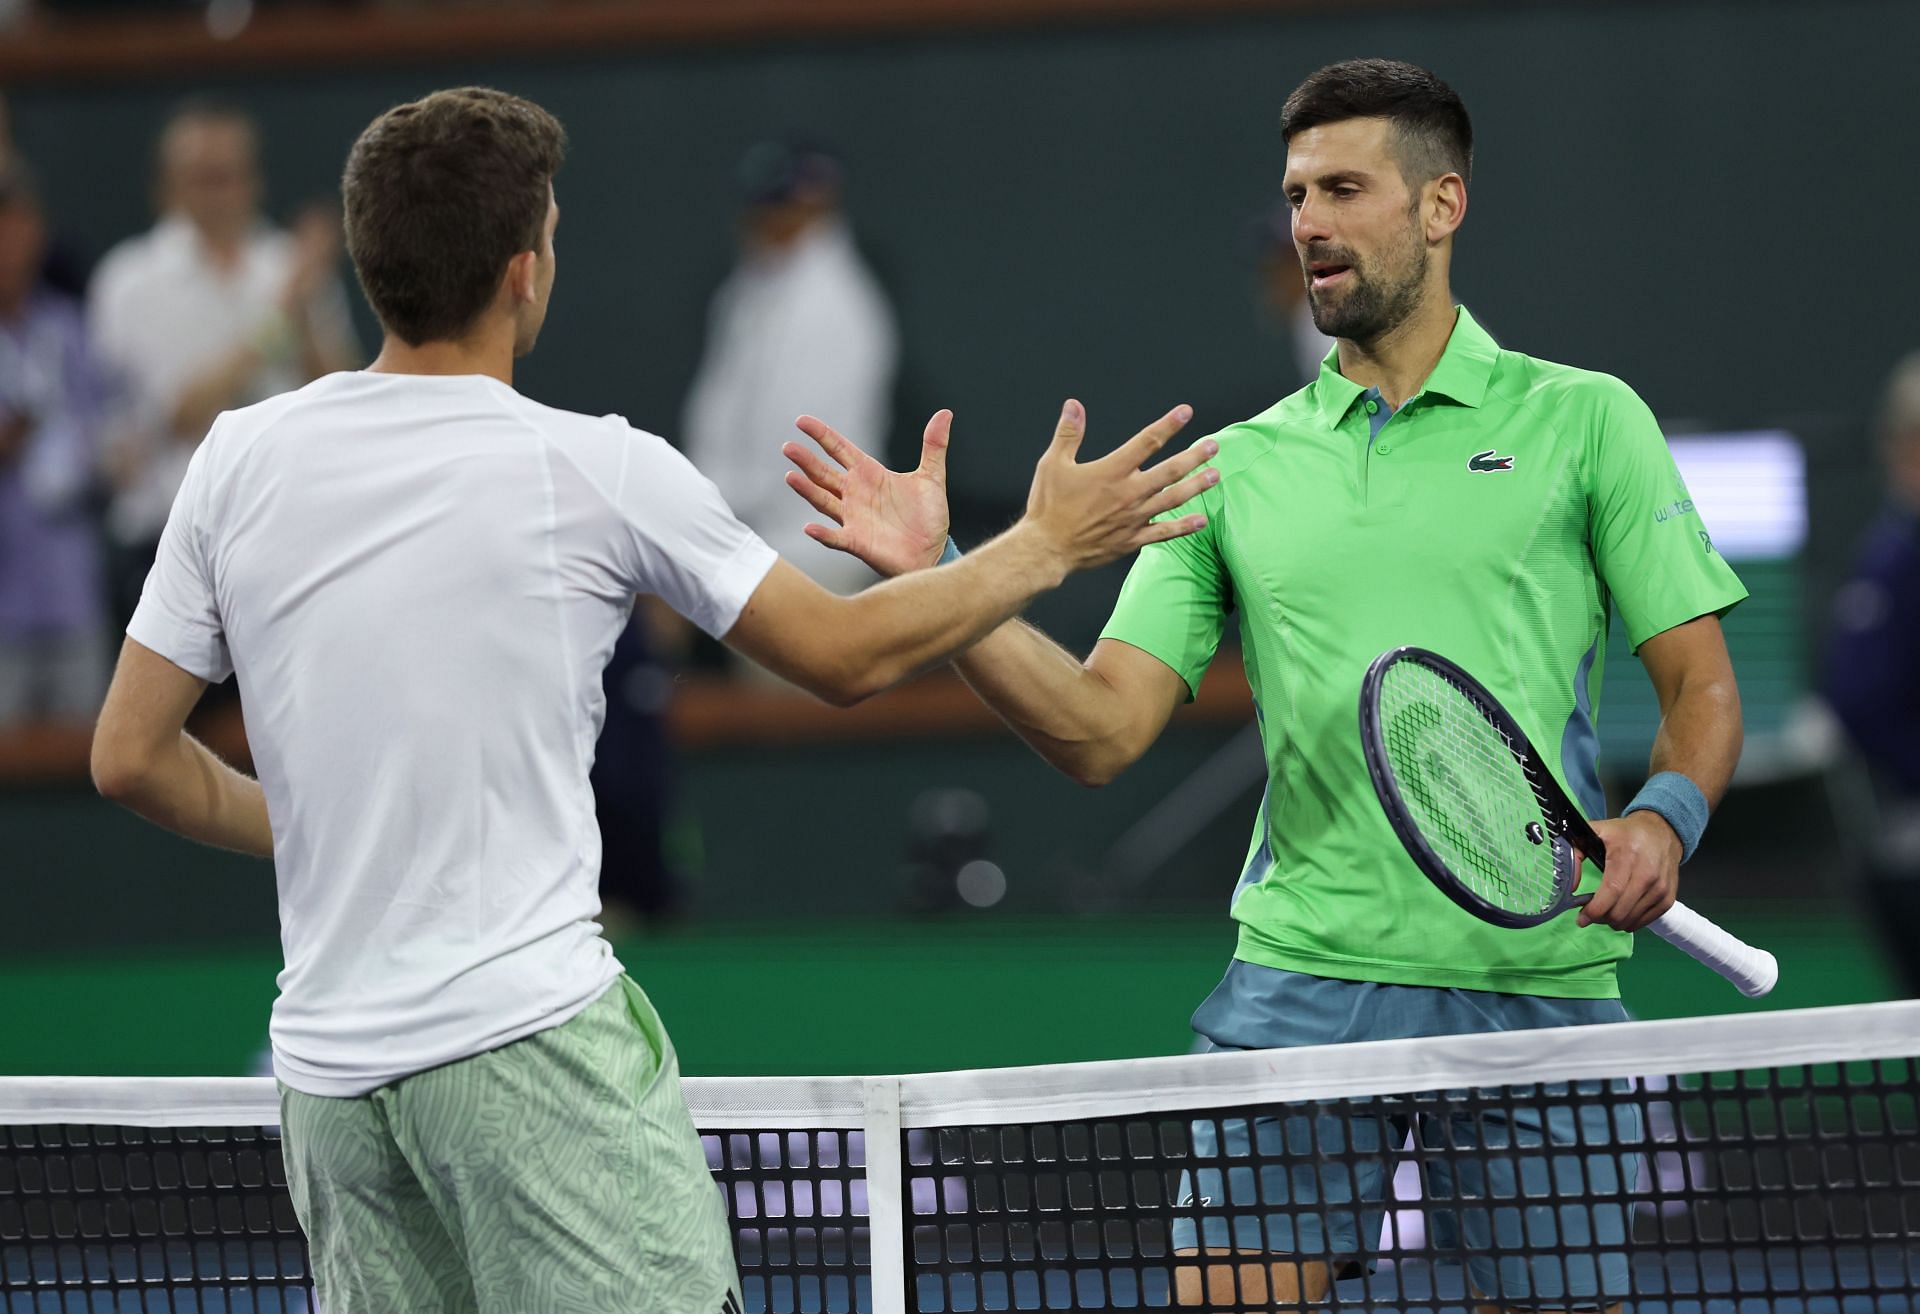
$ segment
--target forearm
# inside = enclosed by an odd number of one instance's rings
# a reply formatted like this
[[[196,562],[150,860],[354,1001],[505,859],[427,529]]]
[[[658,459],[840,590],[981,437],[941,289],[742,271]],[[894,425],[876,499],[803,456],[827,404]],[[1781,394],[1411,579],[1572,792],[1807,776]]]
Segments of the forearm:
[[[135,770],[112,775],[96,772],[101,793],[150,821],[195,841],[260,857],[272,857],[273,841],[263,791],[258,781],[237,772],[183,730],[172,744],[158,751],[155,760]]]
[[[1649,763],[1649,776],[1671,771],[1685,776],[1698,787],[1710,806],[1716,806],[1726,792],[1744,744],[1738,690],[1730,676],[1691,676],[1684,679],[1662,718]]]
[[[848,701],[854,701],[948,660],[999,628],[1038,595],[1059,585],[1066,575],[1058,553],[1033,530],[1018,526],[952,565],[891,580],[846,599],[846,641],[851,650],[846,678]]]
[[[1119,695],[1101,675],[1030,624],[1017,620],[1001,625],[978,644],[961,654],[953,664],[965,682],[1015,733],[1051,765],[1083,784],[1106,784],[1139,755],[1120,742],[1126,719]]]

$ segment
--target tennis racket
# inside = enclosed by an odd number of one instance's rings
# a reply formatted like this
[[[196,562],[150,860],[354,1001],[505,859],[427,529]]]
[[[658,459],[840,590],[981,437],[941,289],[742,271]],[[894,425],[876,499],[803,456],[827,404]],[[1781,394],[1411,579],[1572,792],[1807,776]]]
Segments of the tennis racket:
[[[1604,868],[1605,845],[1565,793],[1516,721],[1480,683],[1454,663],[1428,650],[1409,646],[1387,650],[1370,665],[1363,682],[1360,703],[1362,741],[1370,775],[1386,815],[1415,864],[1461,908],[1495,925],[1519,929],[1542,924],[1592,897],[1575,893],[1582,855]],[[1677,902],[1649,929],[1722,975],[1750,998],[1769,993],[1779,975],[1775,959]]]

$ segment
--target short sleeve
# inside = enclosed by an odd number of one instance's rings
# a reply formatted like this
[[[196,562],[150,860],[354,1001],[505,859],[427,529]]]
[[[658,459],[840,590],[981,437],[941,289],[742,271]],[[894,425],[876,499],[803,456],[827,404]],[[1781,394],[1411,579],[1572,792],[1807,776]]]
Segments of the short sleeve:
[[[1631,646],[1636,649],[1654,635],[1703,615],[1724,613],[1748,594],[1717,549],[1675,465],[1652,411],[1623,383],[1607,378],[1588,440],[1588,514],[1595,565],[1623,619]]]
[[[225,631],[216,600],[205,533],[210,438],[195,451],[172,506],[138,604],[127,630],[130,637],[189,673],[215,684],[233,672]]]
[[[608,419],[618,426],[623,452],[613,499],[627,536],[621,551],[630,591],[655,595],[711,636],[720,639],[733,627],[746,603],[777,561],[777,553],[735,515],[715,486],[681,454],[656,435],[633,429],[616,416]]]
[[[1100,636],[1134,646],[1162,661],[1186,682],[1190,699],[1197,694],[1202,678],[1218,649],[1231,607],[1231,592],[1218,543],[1223,502],[1218,485],[1162,518],[1174,518],[1203,511],[1209,523],[1198,533],[1143,547],[1126,578],[1112,614]]]

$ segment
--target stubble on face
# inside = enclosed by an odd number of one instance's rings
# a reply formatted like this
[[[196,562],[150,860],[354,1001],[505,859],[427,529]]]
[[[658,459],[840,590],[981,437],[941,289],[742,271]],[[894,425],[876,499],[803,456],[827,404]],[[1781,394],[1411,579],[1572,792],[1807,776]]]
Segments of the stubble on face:
[[[1369,257],[1334,243],[1310,243],[1302,255],[1302,266],[1313,323],[1324,336],[1364,344],[1377,341],[1407,321],[1418,308],[1424,293],[1430,256],[1420,228],[1418,206],[1409,209],[1406,224],[1388,247]],[[1338,287],[1316,291],[1306,267],[1319,261],[1348,265],[1350,274]]]

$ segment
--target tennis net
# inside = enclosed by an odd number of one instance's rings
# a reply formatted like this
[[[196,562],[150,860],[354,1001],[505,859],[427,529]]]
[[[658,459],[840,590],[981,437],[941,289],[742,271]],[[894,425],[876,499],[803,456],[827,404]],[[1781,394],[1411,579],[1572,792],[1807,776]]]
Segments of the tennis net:
[[[874,1078],[688,1078],[685,1088],[732,1222],[748,1309],[768,1312],[1175,1309],[1186,1295],[1224,1308],[1279,1309],[1297,1263],[1329,1273],[1328,1305],[1376,1310],[1462,1311],[1480,1303],[1552,1308],[1611,1305],[1676,1314],[1879,1314],[1920,1308],[1920,1001],[1667,1022],[1044,1067]],[[256,1079],[0,1079],[0,1311],[297,1311],[315,1309],[302,1238],[285,1190],[272,1083]]]

